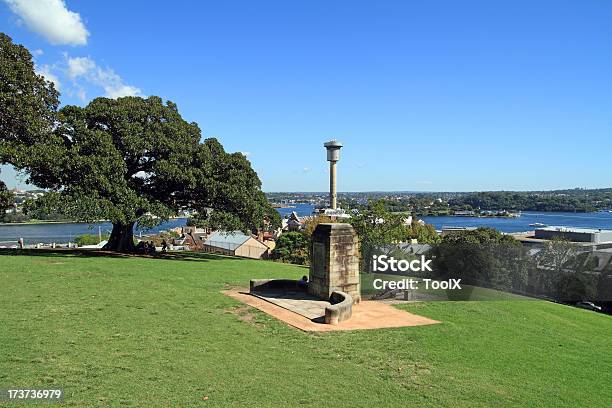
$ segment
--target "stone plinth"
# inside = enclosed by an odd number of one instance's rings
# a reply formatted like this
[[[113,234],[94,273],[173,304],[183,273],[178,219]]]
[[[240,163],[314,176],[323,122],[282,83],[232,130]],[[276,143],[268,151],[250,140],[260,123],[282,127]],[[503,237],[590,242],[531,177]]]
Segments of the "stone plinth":
[[[312,236],[311,259],[308,288],[308,292],[323,299],[329,299],[334,291],[339,291],[349,294],[352,298],[354,303],[358,303],[360,299],[359,260],[359,248],[357,235],[350,224],[338,223],[324,223],[317,226]]]

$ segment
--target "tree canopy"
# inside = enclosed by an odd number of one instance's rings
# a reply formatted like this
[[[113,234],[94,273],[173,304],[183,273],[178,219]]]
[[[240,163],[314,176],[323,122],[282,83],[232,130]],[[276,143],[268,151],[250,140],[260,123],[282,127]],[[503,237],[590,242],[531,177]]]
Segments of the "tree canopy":
[[[494,191],[469,193],[461,194],[449,200],[448,204],[453,209],[507,210],[540,211],[553,211],[586,212],[609,208],[612,204],[612,189],[572,189],[566,190],[531,192]]]
[[[445,235],[440,244],[434,247],[434,276],[441,279],[456,278],[461,278],[463,283],[502,290],[523,289],[527,279],[527,270],[524,266],[529,262],[525,255],[524,247],[513,236],[501,233],[493,228],[484,227],[473,230],[461,231]]]
[[[390,212],[384,200],[370,200],[367,205],[361,208],[349,221],[359,236],[361,252],[362,270],[368,272],[372,272],[372,256],[382,251],[388,252],[396,248],[396,244],[409,242],[413,239],[417,239],[419,243],[430,244],[439,242],[439,237],[432,225],[422,225],[415,220],[408,225],[407,220],[408,214]]]
[[[276,242],[276,246],[272,252],[272,258],[279,261],[303,265],[309,265],[309,255],[310,237],[301,232],[288,232],[281,235]]]
[[[30,52],[25,47],[13,43],[11,38],[4,33],[0,33],[0,164],[14,162],[16,153],[13,142],[18,141],[28,144],[34,143],[42,138],[50,132],[53,126],[55,118],[55,111],[59,103],[58,94],[51,83],[35,73],[34,66]],[[6,188],[5,183],[0,181],[0,211],[4,217],[4,210],[12,206],[12,195]]]
[[[407,224],[407,219],[408,215],[401,213],[396,213],[389,211],[384,200],[371,201],[356,214],[349,220],[359,236],[362,247],[376,247],[388,245],[401,242],[407,242],[414,238],[420,243],[432,244],[439,242],[439,237],[432,225],[418,223],[417,219],[413,219],[411,223]]]
[[[198,224],[219,228],[251,230],[278,225],[281,219],[268,203],[262,191],[259,178],[244,155],[227,153],[216,139],[208,139],[201,143],[201,133],[197,124],[183,120],[175,103],[153,96],[149,97],[97,98],[84,107],[69,105],[57,110],[57,93],[51,84],[35,74],[30,54],[24,47],[12,45],[8,37],[2,36],[2,58],[8,60],[10,69],[2,68],[2,75],[9,80],[2,85],[1,159],[27,174],[28,182],[51,191],[27,207],[61,212],[75,219],[85,221],[110,220],[114,226],[106,249],[125,251],[134,250],[132,233],[134,225],[151,226],[184,210],[196,210]]]
[[[24,148],[31,153],[18,164],[28,171],[31,182],[41,187],[55,191],[34,202],[37,207],[45,206],[51,209],[60,208],[74,218],[89,221],[108,219],[114,224],[107,249],[120,250],[133,250],[132,230],[135,223],[144,226],[151,226],[176,214],[181,210],[197,210],[199,224],[219,228],[253,230],[265,227],[264,220],[276,224],[278,220],[261,191],[259,178],[241,153],[227,154],[216,139],[208,139],[200,143],[201,136],[199,127],[182,119],[175,104],[169,101],[165,103],[158,97],[125,97],[116,99],[96,98],[87,107],[67,106],[58,111],[59,125],[46,140]]]
[[[54,126],[56,110],[59,104],[58,93],[51,82],[47,81],[35,72],[31,54],[25,47],[13,43],[11,38],[0,32],[0,162],[7,163],[14,159],[16,153],[12,148],[11,142],[30,143],[35,143],[48,135]]]

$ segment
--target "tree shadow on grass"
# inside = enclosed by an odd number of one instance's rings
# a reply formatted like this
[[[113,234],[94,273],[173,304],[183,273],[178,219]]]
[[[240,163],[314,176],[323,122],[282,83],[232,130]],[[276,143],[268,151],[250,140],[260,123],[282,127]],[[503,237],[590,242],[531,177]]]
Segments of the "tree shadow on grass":
[[[117,258],[132,258],[164,260],[206,262],[212,260],[237,261],[249,258],[242,258],[204,252],[187,252],[177,253],[173,252],[163,253],[158,253],[155,255],[133,254],[127,254],[109,251],[97,250],[73,249],[0,249],[0,255],[21,256],[61,257],[73,257],[92,258],[96,257]]]

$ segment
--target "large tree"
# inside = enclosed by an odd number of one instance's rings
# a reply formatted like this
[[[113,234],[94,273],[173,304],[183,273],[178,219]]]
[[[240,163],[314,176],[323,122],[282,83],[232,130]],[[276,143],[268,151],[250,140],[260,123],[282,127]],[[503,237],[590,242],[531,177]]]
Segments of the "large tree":
[[[85,107],[67,106],[58,111],[59,125],[46,140],[24,148],[29,154],[18,164],[28,173],[30,182],[54,192],[36,201],[35,206],[62,212],[74,218],[90,222],[95,220],[108,219],[114,224],[106,249],[125,252],[134,251],[132,231],[136,222],[141,226],[151,226],[170,217],[183,209],[197,210],[199,224],[218,228],[252,230],[265,227],[265,221],[278,224],[278,217],[261,192],[259,179],[244,156],[240,153],[228,154],[217,140],[209,139],[200,144],[201,135],[197,124],[184,121],[174,103],[162,101],[160,97],[126,97],[117,99],[97,98]]]
[[[199,224],[220,228],[251,230],[277,225],[281,219],[264,198],[259,178],[244,155],[226,153],[220,143],[213,138],[200,143],[201,135],[198,125],[183,120],[174,103],[155,97],[96,98],[85,107],[66,106],[57,112],[58,94],[51,84],[35,74],[30,53],[23,47],[12,44],[9,37],[2,35],[0,39],[2,84],[0,99],[0,159],[28,175],[28,182],[51,191],[29,207],[52,211],[58,211],[75,219],[91,222],[108,218],[114,225],[106,249],[126,252],[134,250],[133,225],[151,226],[185,209],[197,210]]]

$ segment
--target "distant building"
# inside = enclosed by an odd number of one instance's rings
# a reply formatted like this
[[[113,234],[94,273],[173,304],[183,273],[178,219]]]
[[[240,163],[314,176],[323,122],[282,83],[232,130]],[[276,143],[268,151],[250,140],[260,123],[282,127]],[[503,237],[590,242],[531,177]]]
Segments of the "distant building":
[[[472,231],[478,229],[475,227],[443,227],[440,235],[443,236],[455,233],[466,231]]]
[[[601,249],[593,251],[593,255],[597,258],[598,263],[596,267],[595,266],[595,271],[601,272],[605,270],[612,270],[612,247],[607,249]]]
[[[184,246],[185,248],[192,249],[197,249],[201,248],[205,239],[210,233],[210,229],[206,228],[199,228],[191,226],[185,226],[181,227],[180,234],[181,238],[174,241],[174,245]]]
[[[267,256],[270,248],[251,235],[247,235],[239,231],[228,232],[222,231],[217,231],[212,233],[204,240],[203,247],[203,251],[219,253],[227,255],[258,259],[263,258]]]
[[[469,210],[458,210],[454,212],[455,217],[456,216],[475,216],[475,211]]]
[[[519,232],[510,234],[524,245],[532,247],[536,247],[547,241],[554,239],[564,239],[574,243],[585,250],[600,250],[612,248],[612,230],[552,226],[539,228],[534,231]]]
[[[295,211],[292,211],[287,220],[287,230],[290,231],[298,231],[301,229],[303,222],[300,218]]]
[[[551,226],[536,229],[534,236],[537,239],[544,239],[548,240],[558,238],[565,239],[573,242],[598,243],[612,242],[612,230],[581,228],[567,227]]]

